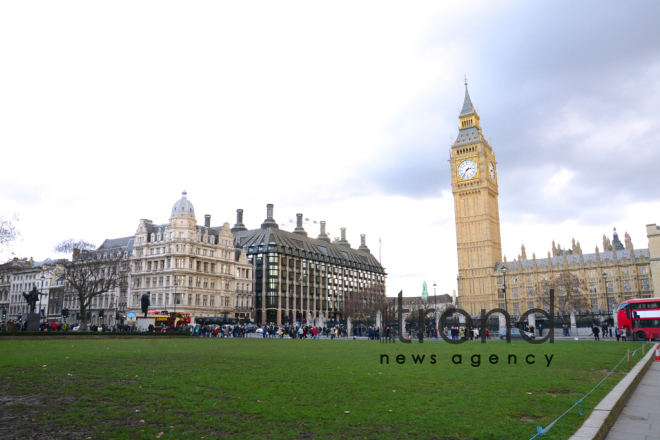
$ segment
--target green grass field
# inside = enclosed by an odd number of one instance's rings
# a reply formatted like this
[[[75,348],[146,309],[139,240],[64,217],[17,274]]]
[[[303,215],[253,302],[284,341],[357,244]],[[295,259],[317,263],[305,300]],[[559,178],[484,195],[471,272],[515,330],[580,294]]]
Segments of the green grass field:
[[[546,426],[601,380],[629,349],[639,348],[641,343],[570,341],[532,345],[525,342],[467,342],[459,346],[440,342],[381,344],[376,341],[331,340],[191,339],[24,340],[0,341],[0,434],[1,438],[148,438],[174,439],[179,438],[304,439],[315,438],[413,439],[529,439],[536,431],[536,425]],[[628,370],[625,360],[620,369],[584,401],[582,418],[576,409],[564,417],[544,439],[567,439]],[[469,359],[474,355],[481,355],[481,366],[473,367]],[[463,365],[452,364],[454,354],[463,355]],[[517,355],[517,365],[506,363],[509,353]],[[423,364],[413,362],[411,355],[425,355]],[[380,363],[380,354],[389,354],[390,365]],[[535,354],[535,365],[526,364],[525,356]],[[500,361],[494,366],[487,358],[496,354]],[[397,354],[406,356],[405,364],[395,362]],[[545,356],[554,356],[548,368]],[[633,366],[641,357],[640,351],[633,359]],[[433,353],[437,363],[430,364]]]

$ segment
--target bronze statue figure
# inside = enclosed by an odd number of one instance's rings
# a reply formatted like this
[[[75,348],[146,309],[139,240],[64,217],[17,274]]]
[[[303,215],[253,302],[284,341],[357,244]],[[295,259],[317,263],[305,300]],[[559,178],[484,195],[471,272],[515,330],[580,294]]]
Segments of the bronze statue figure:
[[[45,295],[44,293],[40,293],[36,288],[36,286],[28,293],[23,292],[22,294],[28,304],[29,308],[29,313],[34,314],[37,301],[38,301],[39,297]]]
[[[141,308],[145,318],[147,317],[148,308],[150,305],[150,292],[145,292],[141,297]]]

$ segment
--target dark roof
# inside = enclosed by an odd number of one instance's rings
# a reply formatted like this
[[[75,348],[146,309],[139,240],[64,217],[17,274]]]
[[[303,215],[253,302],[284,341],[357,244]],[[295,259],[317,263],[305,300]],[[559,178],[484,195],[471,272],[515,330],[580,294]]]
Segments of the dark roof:
[[[272,227],[267,228],[234,232],[234,243],[236,248],[246,248],[248,254],[267,253],[269,245],[274,252],[307,258],[317,261],[322,261],[367,270],[378,273],[385,274],[385,270],[378,261],[371,253],[313,238]]]
[[[134,241],[134,236],[127,237],[114,239],[106,239],[97,250],[106,249],[111,249],[120,248],[125,251],[132,252]]]

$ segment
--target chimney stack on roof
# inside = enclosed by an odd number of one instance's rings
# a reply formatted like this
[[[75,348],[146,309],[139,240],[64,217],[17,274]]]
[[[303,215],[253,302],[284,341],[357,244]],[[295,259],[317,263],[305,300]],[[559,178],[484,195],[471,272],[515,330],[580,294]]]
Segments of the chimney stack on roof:
[[[247,229],[243,223],[243,210],[241,209],[237,209],[237,218],[236,223],[233,228],[231,228],[232,233],[240,231],[248,230]]]
[[[366,237],[365,233],[360,235],[361,239],[361,243],[358,249],[359,250],[363,251],[370,252],[370,250],[366,245]]]
[[[272,204],[267,204],[267,217],[263,223],[261,225],[261,229],[274,228],[280,229],[277,223],[274,219],[273,213],[274,209],[274,205]]]
[[[205,216],[205,227],[210,228],[211,220],[211,215],[207,214]]]
[[[331,241],[326,232],[326,223],[325,221],[321,221],[320,224],[320,234],[318,237],[319,240],[322,240],[327,242],[331,242]]]
[[[303,235],[307,238],[307,234],[303,226],[303,214],[298,212],[297,217],[297,225],[293,232],[297,234]]]
[[[340,245],[342,245],[350,248],[351,247],[349,242],[346,239],[346,229],[347,228],[343,227],[341,229],[341,238],[339,242],[337,243]]]

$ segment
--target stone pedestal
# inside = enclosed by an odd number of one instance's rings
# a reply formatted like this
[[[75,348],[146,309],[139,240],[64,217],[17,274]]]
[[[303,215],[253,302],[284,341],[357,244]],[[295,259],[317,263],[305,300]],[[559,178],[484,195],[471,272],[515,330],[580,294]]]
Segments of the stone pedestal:
[[[500,313],[498,314],[499,318],[499,329],[500,333],[506,330],[506,319],[504,314],[502,313]]]
[[[382,328],[381,317],[381,312],[379,311],[377,311],[376,320],[376,325],[379,329]]]
[[[533,313],[529,315],[528,316],[528,324],[529,326],[533,326],[535,331],[537,330],[536,322],[534,313]]]
[[[352,336],[352,321],[350,317],[347,320],[347,332],[349,336]]]
[[[571,312],[570,316],[571,328],[571,336],[577,336],[577,330],[576,321],[576,317],[574,312]]]
[[[39,330],[39,326],[41,319],[40,315],[38,314],[28,313],[26,318],[27,326],[27,331],[33,331],[38,332]]]

